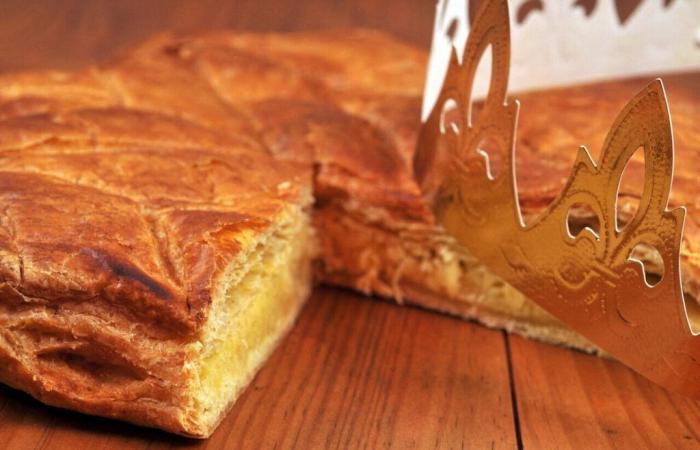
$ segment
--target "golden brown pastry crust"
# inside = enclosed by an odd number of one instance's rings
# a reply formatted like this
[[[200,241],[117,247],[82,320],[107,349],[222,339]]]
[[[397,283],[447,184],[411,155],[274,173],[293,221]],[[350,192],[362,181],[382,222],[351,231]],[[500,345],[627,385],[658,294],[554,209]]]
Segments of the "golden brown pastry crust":
[[[287,205],[297,203],[309,190],[310,172],[306,166],[277,160],[226,137],[175,118],[151,113],[111,108],[14,117],[3,122],[2,128],[11,129],[0,156],[0,203],[4,206],[0,222],[0,269],[2,274],[0,312],[0,379],[48,403],[197,436],[208,431],[196,429],[183,412],[188,401],[185,365],[191,358],[185,345],[195,340],[207,316],[217,279],[240,250],[239,235],[263,233]]]
[[[220,269],[239,252],[237,233],[263,231],[286,204],[297,202],[314,171],[315,221],[323,248],[317,271],[321,280],[447,312],[581,348],[590,346],[527,301],[505,314],[482,305],[484,287],[460,274],[461,266],[476,263],[436,226],[413,178],[411,164],[416,139],[426,54],[379,33],[359,31],[267,35],[220,33],[183,37],[161,34],[99,66],[75,73],[14,74],[0,77],[0,198],[4,213],[0,222],[0,322],[0,379],[49,403],[193,435],[179,414],[183,400],[181,367],[189,356],[183,350],[201,328],[211,301],[211,290]],[[525,214],[535,214],[556,195],[580,142],[597,149],[615,114],[642,83],[630,82],[520,96],[523,105],[518,134],[518,181]],[[674,201],[691,206],[698,135],[698,76],[668,77],[679,155]],[[694,283],[698,269],[697,229],[690,211],[683,256],[686,285]]]

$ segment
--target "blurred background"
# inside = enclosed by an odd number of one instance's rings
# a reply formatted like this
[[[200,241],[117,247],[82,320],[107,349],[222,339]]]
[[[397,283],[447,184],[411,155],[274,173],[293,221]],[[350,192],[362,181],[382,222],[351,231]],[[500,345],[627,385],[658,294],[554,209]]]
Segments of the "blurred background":
[[[75,68],[106,58],[117,49],[130,45],[151,34],[165,30],[174,30],[183,32],[226,28],[250,31],[285,31],[348,27],[367,27],[385,30],[406,41],[427,49],[430,44],[436,0],[195,0],[0,0],[0,71],[42,68]],[[618,15],[623,22],[643,0],[558,0],[580,7],[585,11],[592,11],[598,1],[614,2]],[[517,0],[517,20],[523,20],[543,6],[543,0]],[[645,0],[667,4],[681,0]],[[472,11],[478,6],[478,1],[472,1],[469,6]]]

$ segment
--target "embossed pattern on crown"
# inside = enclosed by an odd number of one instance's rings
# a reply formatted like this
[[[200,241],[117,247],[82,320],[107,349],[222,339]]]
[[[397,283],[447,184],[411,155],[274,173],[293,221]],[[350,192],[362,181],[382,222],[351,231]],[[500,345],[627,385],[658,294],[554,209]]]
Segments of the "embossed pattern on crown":
[[[525,225],[519,207],[515,168],[515,139],[519,103],[506,103],[510,53],[510,30],[507,0],[485,2],[477,14],[461,59],[453,50],[445,81],[434,108],[423,126],[414,163],[415,174],[439,221],[456,239],[497,274],[601,348],[646,377],[666,387],[696,397],[700,396],[700,340],[696,339],[687,316],[681,288],[680,245],[686,209],[667,210],[673,172],[673,141],[670,116],[662,81],[653,81],[629,102],[612,125],[597,163],[585,147],[581,147],[569,178],[559,197],[533,221]],[[643,193],[635,216],[622,226],[617,219],[617,194],[625,166],[638,149],[643,149],[646,167]],[[472,89],[477,66],[489,46],[493,57],[489,92],[476,118],[472,118]],[[588,227],[574,236],[567,226],[569,211],[583,204],[597,216],[600,226],[597,232]],[[664,263],[660,279],[647,279],[634,250],[640,246],[656,251]],[[502,169],[495,172],[493,164],[498,163]]]

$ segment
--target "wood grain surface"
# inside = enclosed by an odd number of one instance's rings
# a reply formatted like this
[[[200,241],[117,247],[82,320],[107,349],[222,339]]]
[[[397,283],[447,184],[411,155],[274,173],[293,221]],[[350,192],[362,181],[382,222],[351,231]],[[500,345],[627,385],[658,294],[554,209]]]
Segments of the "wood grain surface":
[[[222,28],[252,31],[287,31],[353,27],[380,28],[415,44],[428,48],[435,6],[431,0],[384,1],[302,0],[30,0],[1,0],[0,5],[0,70],[10,70],[40,68],[74,68],[103,59],[114,51],[134,43],[158,31],[171,30],[186,32]]]
[[[213,436],[207,441],[190,440],[117,422],[44,406],[24,394],[0,385],[0,448],[7,449],[285,448],[456,448],[599,449],[610,448],[700,448],[700,403],[670,394],[648,382],[616,362],[534,342],[419,309],[388,304],[344,291],[325,288],[316,291],[295,326]],[[3,0],[0,4],[0,70],[79,67],[98,60],[153,33],[168,29],[183,31],[224,28],[261,31],[313,29],[358,26],[383,29],[419,46],[428,47],[434,9],[434,0],[393,1],[389,0],[237,0],[221,1],[150,0]]]
[[[215,449],[226,448],[397,448],[515,448],[516,440],[504,335],[457,319],[412,308],[403,308],[334,289],[318,289],[308,303],[294,328],[210,439],[203,441],[190,440],[105,419],[95,418],[42,405],[23,394],[5,387],[0,388],[0,444],[4,448],[72,448],[131,449],[187,447]]]
[[[512,358],[514,386],[522,440],[524,448],[653,448],[697,448],[700,444],[700,406],[697,402],[669,393],[636,374],[617,362],[531,341],[517,336],[509,336],[509,344]]]

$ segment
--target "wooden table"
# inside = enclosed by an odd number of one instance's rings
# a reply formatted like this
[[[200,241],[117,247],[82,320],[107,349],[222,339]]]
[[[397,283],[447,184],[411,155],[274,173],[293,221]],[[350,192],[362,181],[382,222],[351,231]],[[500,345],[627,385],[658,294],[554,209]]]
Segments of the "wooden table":
[[[155,431],[44,406],[21,393],[0,385],[0,448],[140,449],[145,448],[435,448],[700,448],[700,404],[657,388],[618,363],[531,341],[416,308],[401,307],[340,290],[324,288],[317,290],[305,308],[295,328],[271,358],[213,436],[207,441],[194,441]],[[252,30],[289,30],[352,26],[380,27],[421,46],[428,45],[434,5],[431,0],[405,2],[308,0],[152,1],[4,0],[0,6],[0,70],[77,67],[105,57],[113,51],[164,28],[185,31],[225,27]]]
[[[505,334],[453,318],[410,307],[402,307],[326,287],[315,292],[290,335],[283,342],[212,437],[205,441],[193,441],[160,432],[44,406],[22,393],[0,386],[0,448],[138,449],[153,448],[354,448],[529,448],[536,449],[589,448],[698,448],[700,437],[700,404],[662,390],[615,362]]]

